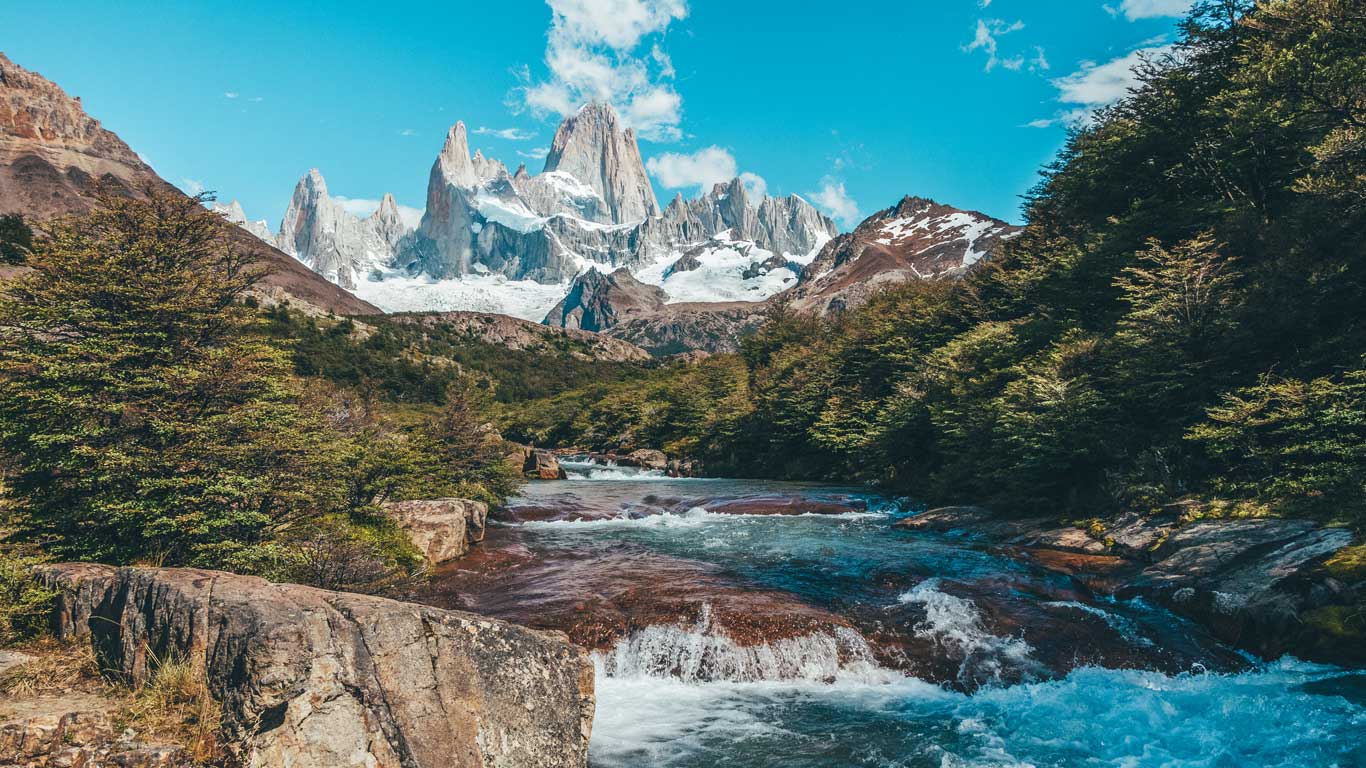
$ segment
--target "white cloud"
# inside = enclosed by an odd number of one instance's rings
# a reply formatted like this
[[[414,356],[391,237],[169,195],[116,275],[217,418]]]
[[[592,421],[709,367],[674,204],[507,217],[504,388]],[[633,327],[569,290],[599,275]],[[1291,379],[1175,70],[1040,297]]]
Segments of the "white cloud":
[[[643,54],[639,51],[646,38],[662,35],[673,21],[687,17],[688,9],[685,0],[547,0],[553,13],[545,57],[549,78],[535,83],[527,71],[522,72],[525,85],[518,89],[519,104],[538,116],[571,114],[587,101],[604,101],[616,106],[624,121],[643,138],[660,141],[680,139],[681,98],[673,87],[674,65],[656,38]]]
[[[381,200],[375,199],[353,198],[342,196],[333,196],[334,200],[338,201],[347,212],[356,217],[363,218],[370,216],[379,208]],[[407,226],[415,228],[419,225],[424,211],[420,209],[398,204],[397,207],[400,217]]]
[[[411,128],[404,128],[406,129],[401,129],[398,133],[400,136],[409,137],[416,135],[416,131]]]
[[[1139,85],[1135,68],[1144,61],[1165,53],[1168,49],[1164,47],[1152,48],[1141,48],[1105,63],[1083,62],[1080,69],[1067,76],[1055,79],[1052,83],[1060,90],[1059,101],[1068,104],[1076,104],[1089,109],[1110,105],[1125,97],[1130,89]]]
[[[666,153],[650,158],[646,164],[648,170],[663,187],[673,189],[691,187],[697,187],[705,192],[714,184],[731,180],[737,176],[738,167],[735,159],[729,151],[712,145],[691,154]]]
[[[229,91],[224,93],[224,97],[228,99],[237,99],[240,94],[234,91]]]
[[[258,97],[253,97],[249,100],[254,103],[259,103],[264,101],[264,97],[256,96]]]
[[[205,191],[205,184],[200,180],[186,177],[182,179],[180,185],[181,189],[191,195],[197,195]]]
[[[535,137],[537,133],[514,127],[498,129],[481,126],[473,130],[473,134],[484,135],[489,135],[508,140],[519,141],[528,140]]]
[[[768,196],[767,189],[768,189],[766,180],[762,177],[756,174],[749,172],[743,172],[739,177],[742,181],[745,187],[749,200],[756,203],[760,202]]]
[[[998,38],[1024,28],[1023,22],[1017,20],[1011,24],[999,19],[978,19],[973,40],[962,48],[966,52],[981,50],[988,55],[984,70],[990,73],[999,63],[1008,69],[1017,70],[1024,64],[1023,57],[1013,57],[1004,61],[998,59]]]
[[[1104,6],[1107,11],[1113,15],[1123,15],[1129,21],[1151,18],[1176,17],[1181,17],[1186,15],[1194,4],[1194,0],[1123,0],[1118,8],[1108,5]]]
[[[518,150],[517,154],[523,158],[536,160],[543,159],[549,154],[549,147],[541,147],[525,151]]]
[[[843,182],[828,176],[822,179],[820,190],[807,194],[813,202],[847,227],[852,227],[859,222],[859,211],[857,202],[847,193]]]

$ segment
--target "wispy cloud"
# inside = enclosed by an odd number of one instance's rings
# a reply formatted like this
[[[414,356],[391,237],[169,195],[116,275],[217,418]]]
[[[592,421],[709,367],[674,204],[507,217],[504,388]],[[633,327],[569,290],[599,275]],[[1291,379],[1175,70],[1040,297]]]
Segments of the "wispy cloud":
[[[658,41],[673,21],[687,17],[687,0],[548,0],[553,16],[544,60],[550,76],[543,80],[534,79],[527,68],[520,73],[524,84],[514,91],[513,105],[539,115],[569,115],[588,100],[614,103],[626,123],[634,128],[641,137],[662,142],[680,139],[681,98],[673,86],[674,66]],[[640,51],[649,37],[649,50]]]
[[[1194,4],[1194,0],[1123,0],[1118,6],[1104,5],[1105,10],[1115,16],[1123,15],[1129,21],[1151,18],[1178,17],[1186,16]]]
[[[549,148],[545,147],[541,147],[529,150],[518,150],[517,154],[523,158],[535,160],[543,159],[549,154]]]
[[[239,98],[240,94],[235,91],[228,91],[224,93],[224,97],[228,99],[235,99]]]
[[[1106,62],[1083,61],[1077,70],[1065,76],[1054,79],[1052,83],[1058,90],[1058,102],[1066,107],[1051,118],[1039,119],[1026,123],[1024,127],[1043,128],[1061,124],[1085,123],[1090,119],[1095,110],[1118,102],[1140,84],[1136,70],[1145,62],[1158,58],[1171,51],[1171,46],[1142,47]]]
[[[1024,62],[1023,57],[1010,57],[1003,62],[998,56],[999,37],[1024,29],[1024,23],[1018,20],[1012,23],[1008,23],[1000,19],[978,19],[973,40],[962,47],[965,52],[983,51],[988,57],[983,71],[991,72],[999,64],[1013,70],[1019,70]]]
[[[181,189],[191,195],[197,195],[205,192],[205,184],[200,180],[186,177],[182,179],[180,185]]]
[[[822,179],[820,189],[807,195],[817,207],[824,209],[827,213],[847,227],[852,227],[859,222],[859,208],[857,202],[847,193],[844,182],[828,176]]]
[[[398,131],[398,135],[405,137],[409,137],[416,136],[417,132],[411,128],[405,128]]]
[[[738,164],[731,152],[716,146],[710,146],[689,154],[669,152],[649,158],[645,166],[662,186],[672,189],[698,186],[703,192],[715,183],[729,181],[738,175]]]
[[[529,131],[515,127],[498,129],[481,126],[473,130],[473,134],[484,135],[489,135],[508,140],[519,141],[523,141],[533,139],[537,134],[533,131]]]

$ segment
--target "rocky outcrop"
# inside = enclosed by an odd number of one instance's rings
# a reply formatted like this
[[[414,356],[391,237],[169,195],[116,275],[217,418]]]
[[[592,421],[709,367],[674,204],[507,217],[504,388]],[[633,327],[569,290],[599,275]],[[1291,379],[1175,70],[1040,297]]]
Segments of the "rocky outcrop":
[[[376,211],[365,219],[357,218],[329,195],[325,180],[318,169],[311,169],[298,183],[282,220],[277,242],[279,247],[334,283],[351,290],[370,272],[385,267],[393,261],[398,244],[408,231],[401,218],[394,197],[386,193]]]
[[[472,312],[442,312],[438,313],[404,314],[390,316],[393,322],[453,331],[471,341],[499,346],[515,350],[526,350],[552,354],[563,353],[579,359],[612,362],[638,361],[650,359],[650,353],[632,344],[608,336],[570,328],[553,327],[503,315]]]
[[[562,480],[567,478],[567,473],[560,465],[556,456],[551,451],[530,448],[525,451],[522,469],[524,476],[532,479],[549,480]]]
[[[652,312],[626,317],[607,330],[605,334],[646,350],[656,356],[685,354],[693,352],[722,353],[738,353],[742,338],[755,330],[764,322],[767,304],[760,302],[690,302],[664,305]]]
[[[633,130],[629,128],[623,129],[612,106],[604,103],[590,103],[563,121],[557,130],[542,172],[563,172],[592,188],[605,202],[612,222],[618,224],[637,221],[659,215],[659,207],[644,167]]]
[[[183,658],[203,674],[211,693],[222,706],[225,734],[237,760],[247,766],[419,768],[544,768],[585,766],[593,712],[593,668],[585,652],[558,633],[538,632],[500,621],[374,597],[327,591],[204,570],[122,568],[66,563],[39,569],[38,578],[60,592],[54,624],[62,638],[92,643],[103,669],[135,681],[146,680],[158,659]]]
[[[20,67],[0,53],[0,213],[18,212],[35,221],[90,209],[100,186],[114,193],[139,196],[150,191],[179,194],[118,137],[85,112],[78,98],[68,97],[57,85]],[[269,271],[259,284],[264,295],[278,295],[338,314],[372,314],[380,311],[314,272],[244,229],[233,228],[230,233],[231,245],[248,254]]]
[[[922,198],[906,197],[893,207],[872,215],[851,232],[831,240],[803,271],[799,283],[782,295],[794,310],[825,315],[855,307],[884,286],[913,280],[954,279],[987,256],[1001,243],[1016,235],[1022,229],[976,212],[960,210]]]
[[[1123,514],[1082,529],[1044,518],[1003,518],[982,507],[948,507],[932,510],[898,521],[898,528],[985,537],[992,544],[1018,547],[1043,565],[1068,574],[1098,593],[1124,598],[1143,597],[1199,622],[1218,639],[1270,659],[1288,653],[1335,663],[1366,664],[1366,651],[1352,638],[1329,637],[1304,619],[1310,612],[1327,607],[1356,605],[1366,584],[1343,584],[1321,567],[1328,558],[1354,541],[1350,529],[1322,526],[1311,521],[1283,519],[1203,519],[1185,523],[1175,507],[1155,515]]]
[[[575,280],[565,298],[550,311],[544,321],[546,325],[597,332],[605,331],[629,319],[656,312],[664,307],[667,297],[662,289],[639,282],[627,269],[621,268],[607,275],[591,268]]]
[[[431,564],[436,565],[465,556],[473,544],[483,540],[487,524],[488,508],[483,502],[461,499],[448,498],[431,500],[414,500],[384,504],[385,511],[393,517]]]

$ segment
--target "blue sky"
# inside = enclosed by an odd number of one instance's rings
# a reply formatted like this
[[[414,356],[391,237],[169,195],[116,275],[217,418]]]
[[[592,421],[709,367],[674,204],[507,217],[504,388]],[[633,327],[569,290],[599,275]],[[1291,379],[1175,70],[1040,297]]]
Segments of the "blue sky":
[[[1064,122],[1122,93],[1135,57],[1170,41],[1187,0],[853,0],[839,4],[765,0],[502,0],[498,2],[233,2],[67,0],[39,3],[0,2],[0,48],[16,62],[57,82],[147,159],[163,177],[190,190],[201,184],[276,226],[297,180],[312,166],[321,169],[333,194],[355,199],[358,211],[387,191],[406,206],[422,207],[428,171],[450,123],[463,119],[484,153],[538,172],[560,114],[587,97],[610,98],[645,137],[641,147],[662,201],[725,175],[743,174],[772,194],[802,193],[837,216],[846,227],[909,193],[1019,221],[1020,199],[1065,139]]]

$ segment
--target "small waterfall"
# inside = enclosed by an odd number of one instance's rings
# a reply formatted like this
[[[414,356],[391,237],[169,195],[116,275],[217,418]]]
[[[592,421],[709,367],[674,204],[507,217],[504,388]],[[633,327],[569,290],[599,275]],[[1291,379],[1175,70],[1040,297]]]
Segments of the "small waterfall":
[[[927,617],[913,628],[917,637],[933,641],[947,652],[952,659],[960,661],[959,681],[1000,682],[1009,677],[1014,678],[1035,668],[1037,664],[1031,656],[1033,649],[1023,638],[1005,637],[992,634],[986,628],[975,604],[970,600],[945,593],[939,589],[939,580],[931,577],[900,596],[900,602],[923,606]]]
[[[612,650],[598,654],[599,667],[607,676],[619,678],[643,677],[656,678],[674,678],[686,683],[725,681],[735,682],[800,681],[823,682],[848,681],[880,683],[897,679],[902,676],[878,665],[866,640],[856,631],[845,627],[748,646],[738,644],[712,621],[710,605],[704,605],[699,618],[693,627],[653,626],[636,632],[619,642]]]

